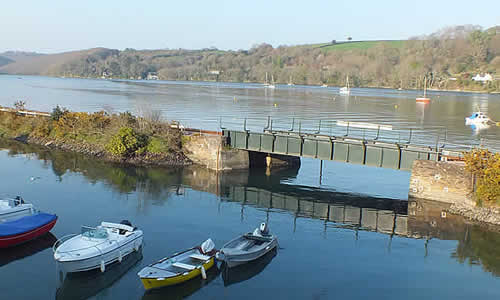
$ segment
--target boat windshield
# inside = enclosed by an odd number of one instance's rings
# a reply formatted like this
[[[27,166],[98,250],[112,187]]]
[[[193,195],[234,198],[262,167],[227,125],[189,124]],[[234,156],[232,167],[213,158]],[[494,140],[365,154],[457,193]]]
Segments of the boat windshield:
[[[105,239],[108,237],[108,233],[107,233],[106,229],[102,228],[94,228],[82,226],[82,236],[90,238]]]

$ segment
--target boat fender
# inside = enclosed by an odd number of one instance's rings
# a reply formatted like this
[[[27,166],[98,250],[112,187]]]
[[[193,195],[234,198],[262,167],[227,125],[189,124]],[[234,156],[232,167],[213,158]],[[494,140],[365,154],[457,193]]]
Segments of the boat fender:
[[[206,272],[204,266],[202,265],[200,269],[201,270],[201,274],[203,279],[206,280],[207,278]]]
[[[134,248],[133,248],[136,253],[139,249],[139,247],[135,242],[134,244]]]
[[[122,256],[122,252],[120,251],[119,250],[118,256],[118,260],[121,264],[123,257]]]
[[[102,273],[105,272],[105,265],[104,260],[101,260],[100,266],[100,270]]]

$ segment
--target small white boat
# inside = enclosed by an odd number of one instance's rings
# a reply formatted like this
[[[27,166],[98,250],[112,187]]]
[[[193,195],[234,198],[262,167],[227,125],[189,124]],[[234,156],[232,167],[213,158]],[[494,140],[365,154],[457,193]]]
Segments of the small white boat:
[[[327,88],[329,86],[326,84],[322,84],[321,87]]]
[[[274,89],[276,88],[274,81],[274,78],[272,74],[272,79],[270,84],[267,85],[267,88]]]
[[[349,78],[347,75],[346,80],[346,86],[341,88],[340,87],[339,93],[345,95],[349,95],[350,93]]]
[[[29,216],[38,212],[31,203],[26,203],[19,195],[14,198],[0,198],[0,222],[3,222],[20,218],[25,216]]]
[[[469,125],[486,124],[492,121],[491,120],[486,114],[485,114],[481,112],[475,112],[470,116],[465,118],[466,125]]]
[[[142,246],[143,236],[143,232],[132,226],[130,222],[125,220],[120,223],[115,223],[103,222],[95,228],[82,226],[82,233],[78,235],[69,235],[58,240],[53,246],[54,258],[66,272],[77,272],[95,269],[100,269],[103,273],[107,265],[117,261],[121,262],[124,257],[133,252],[139,250]]]
[[[270,234],[266,223],[262,223],[259,228],[256,228],[253,233],[246,233],[232,240],[224,245],[222,249],[218,252],[216,256],[218,260],[224,261],[229,268],[256,260],[277,247],[278,244],[276,236]]]

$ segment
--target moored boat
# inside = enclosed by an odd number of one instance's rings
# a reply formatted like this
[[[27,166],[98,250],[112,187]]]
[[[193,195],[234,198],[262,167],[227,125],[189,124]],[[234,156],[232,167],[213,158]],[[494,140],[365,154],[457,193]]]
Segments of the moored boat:
[[[256,260],[275,248],[276,248],[278,244],[276,236],[269,233],[268,227],[266,223],[262,223],[259,227],[255,229],[253,233],[246,233],[236,238],[225,244],[221,250],[217,254],[217,259],[225,262],[229,268],[242,264]]]
[[[471,125],[486,124],[493,121],[485,114],[481,112],[475,112],[470,116],[465,118],[466,124],[467,125]]]
[[[143,232],[132,226],[130,222],[125,220],[120,223],[103,222],[95,228],[83,226],[81,235],[68,235],[58,240],[53,246],[54,258],[61,266],[63,270],[69,273],[74,272],[86,271],[94,269],[100,269],[103,273],[108,265],[116,261],[121,262],[124,257],[135,251],[138,251],[142,246],[143,236]]]
[[[162,259],[142,269],[138,274],[145,289],[148,290],[179,284],[200,276],[206,280],[206,271],[213,267],[215,263],[215,246],[212,240],[209,239],[199,246],[195,247]]]
[[[31,203],[27,203],[19,195],[14,198],[0,198],[0,222],[4,222],[9,220],[13,220],[25,216],[29,216],[38,213],[34,207]]]
[[[36,213],[36,214],[25,216],[14,220],[6,221],[0,224],[0,248],[4,248],[13,246],[32,240],[49,232],[53,227],[57,221],[57,216],[55,215],[44,213]]]

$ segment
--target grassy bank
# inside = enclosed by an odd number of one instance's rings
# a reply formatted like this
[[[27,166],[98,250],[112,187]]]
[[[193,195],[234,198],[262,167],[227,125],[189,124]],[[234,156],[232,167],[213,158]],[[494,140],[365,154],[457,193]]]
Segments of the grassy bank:
[[[143,117],[134,116],[128,112],[116,114],[109,114],[102,111],[94,113],[78,112],[72,112],[56,106],[49,116],[28,116],[11,111],[0,111],[0,137],[20,140],[26,142],[80,152],[112,161],[117,161],[138,164],[149,164],[172,165],[187,164],[188,162],[182,152],[182,133],[177,129],[172,127],[170,123],[160,121],[159,113],[153,112]]]

